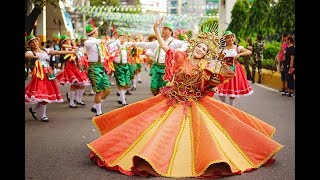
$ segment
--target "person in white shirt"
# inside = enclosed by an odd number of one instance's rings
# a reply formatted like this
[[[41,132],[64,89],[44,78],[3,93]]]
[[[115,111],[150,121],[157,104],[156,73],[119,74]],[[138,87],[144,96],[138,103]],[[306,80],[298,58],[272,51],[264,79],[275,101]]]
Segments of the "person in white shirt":
[[[109,95],[110,91],[110,82],[104,68],[104,60],[103,53],[99,51],[101,51],[101,45],[105,45],[106,44],[106,40],[100,39],[96,39],[99,35],[97,28],[90,24],[86,26],[86,32],[88,37],[86,41],[85,40],[84,45],[88,58],[88,74],[92,87],[92,88],[95,93],[94,100],[94,104],[90,111],[94,112],[98,116],[102,114],[101,106],[104,99]]]
[[[118,103],[123,105],[121,106],[125,106],[128,105],[126,101],[126,97],[125,96],[128,89],[130,85],[131,81],[130,65],[129,64],[127,55],[128,53],[128,48],[127,44],[129,39],[123,32],[118,30],[117,34],[117,39],[120,43],[115,46],[119,52],[113,63],[115,68],[114,75],[118,89],[118,94],[119,92],[120,99]]]
[[[159,94],[160,88],[166,85],[168,81],[164,81],[163,78],[165,71],[166,64],[165,63],[166,54],[163,50],[159,45],[158,41],[155,41],[151,42],[131,42],[127,44],[130,45],[135,45],[142,48],[147,49],[153,49],[155,53],[155,57],[154,61],[150,70],[151,80],[151,84],[150,89],[154,96],[158,94]],[[180,51],[185,51],[187,48],[189,44],[187,41],[183,41],[176,39],[172,38],[174,31],[174,27],[172,23],[165,23],[162,27],[161,35],[165,42],[170,48],[179,50]]]

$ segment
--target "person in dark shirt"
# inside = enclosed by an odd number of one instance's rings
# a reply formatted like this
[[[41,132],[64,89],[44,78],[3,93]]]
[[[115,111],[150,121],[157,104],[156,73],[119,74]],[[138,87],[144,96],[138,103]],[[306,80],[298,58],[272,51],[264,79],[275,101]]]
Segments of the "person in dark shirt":
[[[294,81],[295,67],[295,51],[294,40],[293,36],[289,35],[286,39],[286,42],[288,46],[286,49],[284,54],[285,58],[283,65],[284,65],[284,70],[286,73],[287,89],[283,94],[283,95],[287,95],[289,97],[293,97],[295,80]]]

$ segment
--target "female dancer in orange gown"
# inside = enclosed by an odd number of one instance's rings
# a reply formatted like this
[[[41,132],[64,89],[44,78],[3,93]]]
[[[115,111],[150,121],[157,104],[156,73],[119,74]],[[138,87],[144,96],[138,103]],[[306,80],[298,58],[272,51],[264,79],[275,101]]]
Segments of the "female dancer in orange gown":
[[[162,20],[162,18],[154,23],[154,30],[160,45],[167,52],[165,77],[169,82],[158,95],[117,109],[93,118],[93,122],[100,132],[101,136],[87,145],[91,149],[90,158],[96,162],[98,166],[113,170],[117,170],[124,174],[131,176],[136,174],[144,176],[151,175],[177,178],[188,177],[211,178],[237,174],[259,168],[260,166],[269,164],[274,161],[274,156],[283,146],[272,139],[275,128],[259,119],[234,107],[216,100],[207,94],[212,93],[212,88],[231,79],[235,74],[229,67],[216,59],[218,55],[218,39],[214,33],[206,32],[200,33],[196,36],[189,39],[190,45],[187,52],[174,51],[165,44],[158,31],[158,27]]]

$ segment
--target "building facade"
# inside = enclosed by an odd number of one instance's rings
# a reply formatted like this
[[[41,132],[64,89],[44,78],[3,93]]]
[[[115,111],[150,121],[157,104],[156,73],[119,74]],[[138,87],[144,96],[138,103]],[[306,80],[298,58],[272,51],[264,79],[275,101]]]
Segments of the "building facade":
[[[52,39],[52,34],[56,34],[60,35],[65,34],[71,37],[71,38],[75,38],[75,32],[73,24],[71,15],[69,12],[72,8],[73,4],[69,4],[75,2],[70,0],[67,0],[61,1],[54,3],[47,3],[43,8],[42,12],[38,17],[36,21],[36,26],[32,33],[39,37],[41,42],[45,42]],[[27,10],[27,14],[30,14],[34,6],[31,2],[28,5]],[[81,0],[83,3],[87,0]]]

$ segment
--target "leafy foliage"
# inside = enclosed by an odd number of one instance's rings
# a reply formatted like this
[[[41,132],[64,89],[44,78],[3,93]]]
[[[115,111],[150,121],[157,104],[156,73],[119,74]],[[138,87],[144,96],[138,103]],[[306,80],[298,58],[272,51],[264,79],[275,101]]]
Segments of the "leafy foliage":
[[[263,53],[264,60],[265,59],[274,59],[280,48],[281,44],[282,43],[275,41],[270,42],[272,43],[266,43],[265,46]]]
[[[248,0],[237,0],[231,12],[232,16],[231,17],[231,22],[228,27],[229,31],[230,30],[238,36],[241,36],[241,29],[246,29],[244,25],[244,23],[246,20],[247,16],[250,11],[250,5]]]
[[[277,70],[275,61],[273,60],[275,59],[264,59],[262,62],[262,68],[275,71]]]
[[[263,50],[263,55],[262,68],[270,70],[276,70],[275,57],[280,48],[281,44],[282,43],[275,41],[271,41],[273,42],[267,42],[265,45],[264,52]],[[239,42],[239,45],[246,47],[247,45],[246,41],[242,40],[240,44]],[[241,58],[240,56],[239,61],[242,64],[244,64],[244,60],[242,56]],[[254,61],[250,62],[253,63],[253,62]]]
[[[268,15],[270,11],[270,4],[271,0],[255,0],[253,3],[251,8],[250,9],[249,17],[246,20],[245,24],[246,24],[245,29],[241,29],[244,31],[242,31],[244,36],[256,36],[256,34],[260,33],[264,34],[268,33],[268,28],[265,23],[266,18]]]
[[[269,15],[266,19],[266,25],[269,26],[273,27],[275,30],[275,32],[280,32],[280,33],[284,32],[293,33],[295,30],[295,8],[294,3],[295,5],[295,0],[279,0],[279,1],[270,11]]]

